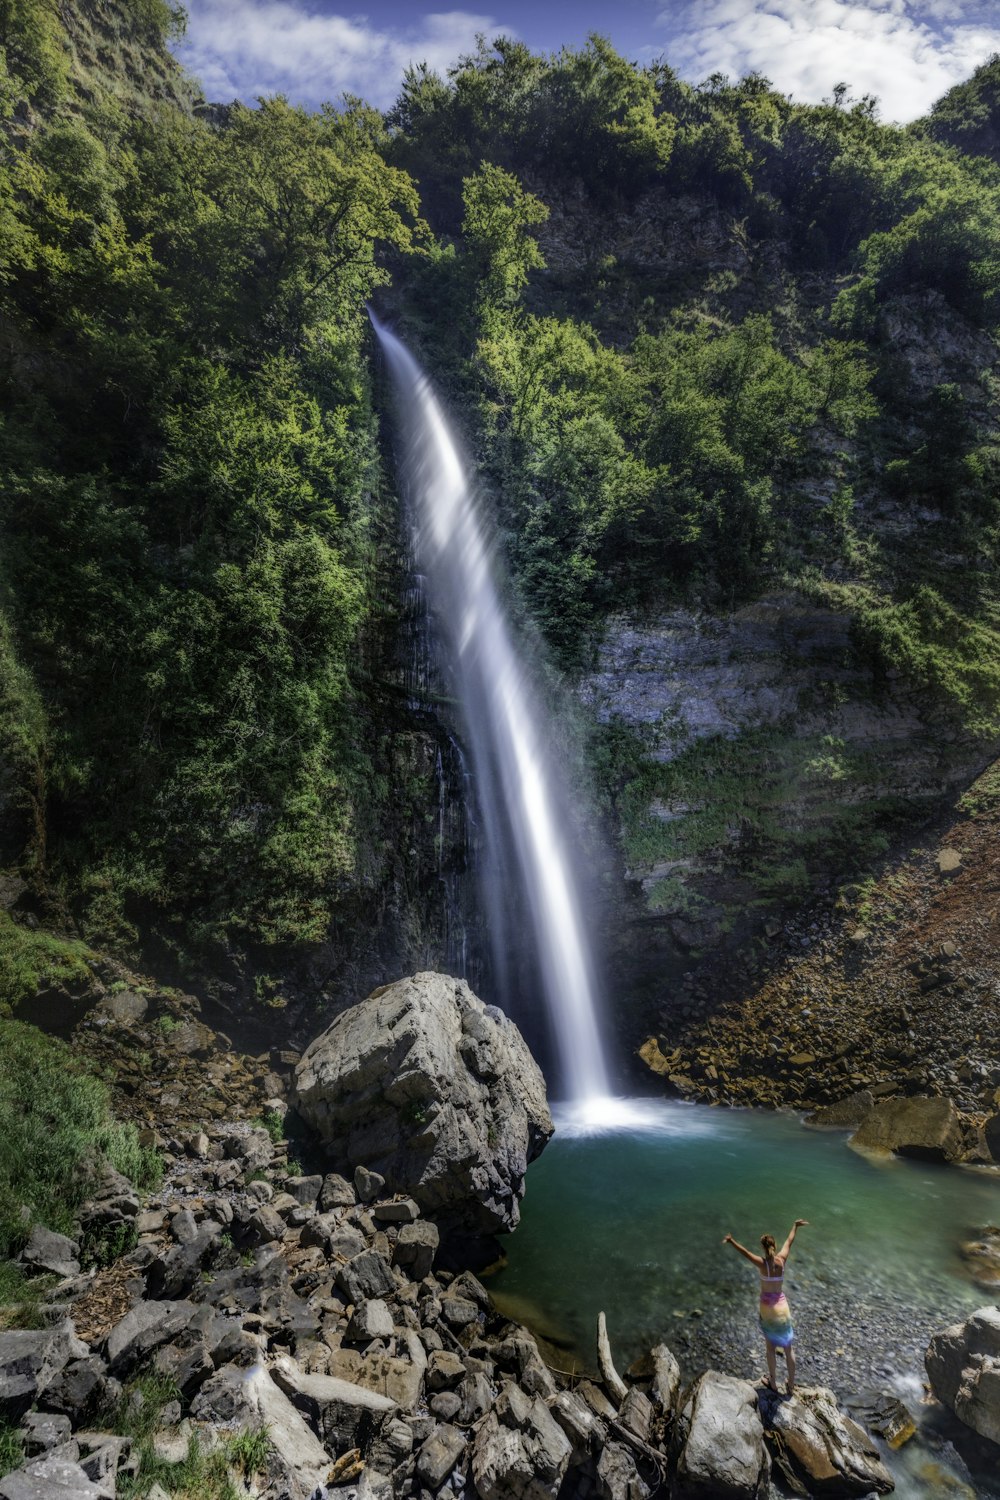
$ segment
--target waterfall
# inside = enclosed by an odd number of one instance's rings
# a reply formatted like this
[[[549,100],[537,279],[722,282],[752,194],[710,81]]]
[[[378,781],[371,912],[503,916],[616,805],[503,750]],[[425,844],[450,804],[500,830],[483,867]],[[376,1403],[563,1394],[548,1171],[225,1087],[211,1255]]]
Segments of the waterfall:
[[[540,978],[558,1066],[557,1089],[571,1104],[593,1111],[610,1093],[597,1010],[593,974],[572,867],[574,856],[560,811],[563,798],[553,758],[545,747],[546,725],[502,603],[491,546],[458,446],[428,379],[402,343],[372,316],[398,396],[406,482],[416,521],[416,552],[434,607],[448,631],[489,849],[499,864],[485,893],[498,978],[521,937],[508,920],[513,916],[501,851],[510,845],[538,958]]]

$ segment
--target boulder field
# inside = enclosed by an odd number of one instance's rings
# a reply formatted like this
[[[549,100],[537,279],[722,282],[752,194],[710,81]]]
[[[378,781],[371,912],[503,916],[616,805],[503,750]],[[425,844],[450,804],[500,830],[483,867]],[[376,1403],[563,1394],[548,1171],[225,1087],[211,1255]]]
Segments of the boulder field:
[[[826,1389],[802,1387],[788,1400],[718,1370],[685,1382],[670,1347],[660,1343],[620,1377],[606,1340],[589,1376],[551,1369],[530,1330],[504,1317],[474,1273],[442,1262],[442,1231],[420,1198],[440,1209],[444,1224],[514,1223],[526,1164],[551,1129],[539,1074],[513,1024],[488,1012],[462,984],[422,974],[375,993],[307,1048],[288,1084],[299,1105],[322,1099],[326,1161],[296,1162],[274,1119],[295,1126],[295,1112],[271,1108],[262,1122],[229,1118],[159,1132],[167,1170],[162,1187],[143,1203],[118,1180],[101,1181],[80,1222],[128,1229],[134,1247],[105,1267],[79,1270],[79,1244],[68,1236],[32,1235],[24,1265],[52,1277],[39,1305],[41,1327],[0,1331],[0,1417],[21,1446],[25,1461],[0,1480],[0,1500],[112,1500],[123,1493],[163,1498],[152,1479],[198,1457],[229,1464],[234,1492],[272,1500],[551,1500],[750,1499],[766,1496],[771,1475],[796,1494],[836,1497],[888,1493],[893,1483],[872,1441]],[[952,1349],[957,1330],[947,1330],[941,1360],[958,1374],[941,1394],[958,1411],[982,1353],[979,1335]],[[346,1084],[366,1094],[372,1158],[358,1161]],[[438,1121],[441,1151],[413,1145],[405,1110],[416,1097],[426,1112],[416,1136]],[[363,1059],[383,1055],[394,1033],[397,1045],[381,1077]],[[480,1162],[495,1141],[503,1144],[484,1175]],[[352,1037],[337,1066],[333,1040]],[[396,1091],[397,1076],[420,1080]]]

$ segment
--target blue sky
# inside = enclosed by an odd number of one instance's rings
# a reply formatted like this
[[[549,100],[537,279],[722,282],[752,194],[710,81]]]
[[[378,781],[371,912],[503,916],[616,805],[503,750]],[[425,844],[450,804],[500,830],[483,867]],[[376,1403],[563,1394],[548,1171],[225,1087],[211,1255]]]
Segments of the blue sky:
[[[806,102],[828,97],[835,83],[846,82],[854,95],[877,94],[883,119],[905,121],[924,113],[939,96],[1000,48],[1000,8],[995,0],[712,0],[488,0],[459,9],[432,8],[403,0],[373,0],[359,8],[333,0],[189,0],[189,33],[178,54],[202,82],[207,98],[222,101],[279,92],[311,108],[351,91],[384,108],[394,100],[403,71],[410,62],[425,60],[440,71],[474,46],[476,34],[517,36],[539,52],[582,43],[591,30],[607,35],[622,53],[641,62],[661,57],[694,83],[719,70],[735,77],[752,70],[765,73],[780,90]]]

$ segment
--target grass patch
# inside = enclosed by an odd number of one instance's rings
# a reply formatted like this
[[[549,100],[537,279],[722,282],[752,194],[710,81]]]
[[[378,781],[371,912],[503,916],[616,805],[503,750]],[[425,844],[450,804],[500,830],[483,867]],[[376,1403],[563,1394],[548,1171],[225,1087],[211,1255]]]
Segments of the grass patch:
[[[107,1419],[112,1430],[132,1440],[138,1461],[137,1474],[119,1479],[118,1493],[122,1500],[140,1500],[156,1483],[177,1500],[236,1500],[246,1491],[234,1483],[234,1473],[248,1480],[265,1469],[273,1446],[265,1427],[248,1428],[224,1439],[212,1452],[207,1452],[193,1435],[184,1459],[174,1464],[156,1455],[152,1437],[161,1426],[163,1410],[180,1396],[172,1379],[149,1371],[128,1384]]]
[[[140,1146],[135,1126],[114,1122],[110,1113],[108,1088],[67,1045],[24,1023],[5,1019],[0,1020],[0,1262],[7,1261],[21,1249],[34,1220],[64,1234],[73,1232],[75,1211],[87,1197],[94,1173],[102,1161],[108,1161],[142,1189],[155,1185],[163,1170],[158,1154]],[[5,1267],[0,1276],[0,1296],[16,1303],[24,1294],[14,1271]]]
[[[0,1476],[6,1475],[19,1467],[24,1461],[25,1455],[22,1441],[16,1426],[0,1418]]]
[[[0,911],[0,1016],[8,1015],[19,1006],[29,1001],[43,988],[54,985],[85,986],[91,982],[92,976],[88,961],[94,956],[91,950],[79,941],[60,938],[42,931],[32,931],[15,923],[6,911]]]

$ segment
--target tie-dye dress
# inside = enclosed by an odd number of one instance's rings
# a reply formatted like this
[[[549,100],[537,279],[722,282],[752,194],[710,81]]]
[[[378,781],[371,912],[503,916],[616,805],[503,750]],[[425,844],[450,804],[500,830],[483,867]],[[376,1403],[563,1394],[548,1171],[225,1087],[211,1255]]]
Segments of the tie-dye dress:
[[[761,1277],[759,1312],[760,1327],[767,1341],[779,1347],[786,1348],[794,1341],[794,1333],[790,1309],[783,1288],[783,1274],[775,1277]]]

